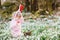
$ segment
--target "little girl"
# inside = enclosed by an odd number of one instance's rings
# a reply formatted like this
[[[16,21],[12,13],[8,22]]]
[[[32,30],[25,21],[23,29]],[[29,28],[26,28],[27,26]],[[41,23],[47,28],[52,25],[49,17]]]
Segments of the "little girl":
[[[11,22],[10,22],[11,34],[13,37],[17,37],[21,35],[21,24],[22,24],[24,20],[21,12],[22,12],[22,11],[24,7],[24,6],[20,4],[18,11],[17,11],[14,13],[13,13]]]

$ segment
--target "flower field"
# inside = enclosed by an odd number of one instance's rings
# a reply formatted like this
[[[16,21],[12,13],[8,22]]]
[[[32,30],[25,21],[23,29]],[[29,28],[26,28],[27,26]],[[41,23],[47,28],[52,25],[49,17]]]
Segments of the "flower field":
[[[26,22],[26,20],[22,25],[22,29],[23,35],[22,33],[21,37],[14,38],[10,35],[10,31],[9,22],[0,23],[0,40],[60,40],[60,19],[59,18],[55,19],[51,19],[53,20],[45,18],[41,20],[36,20],[28,19],[30,20]]]

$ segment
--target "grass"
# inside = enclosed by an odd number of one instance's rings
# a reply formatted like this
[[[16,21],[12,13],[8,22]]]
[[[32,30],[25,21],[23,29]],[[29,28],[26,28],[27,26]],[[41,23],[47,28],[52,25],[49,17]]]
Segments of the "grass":
[[[11,35],[10,35],[10,31],[9,31],[9,22],[8,23],[2,23],[2,24],[0,24],[0,27],[1,29],[0,29],[0,40],[2,39],[2,40],[13,40],[14,39],[14,40],[18,40],[19,39],[19,40],[60,40],[60,23],[59,24],[60,20],[58,18],[57,21],[54,20],[46,19],[46,20],[43,19],[43,20],[36,21],[36,20],[29,20],[29,22],[25,22],[22,24],[22,32],[23,32],[23,34],[25,34],[25,35],[21,35],[21,37],[13,38],[11,37]],[[2,27],[2,28],[1,28]],[[2,31],[1,31],[2,30]]]

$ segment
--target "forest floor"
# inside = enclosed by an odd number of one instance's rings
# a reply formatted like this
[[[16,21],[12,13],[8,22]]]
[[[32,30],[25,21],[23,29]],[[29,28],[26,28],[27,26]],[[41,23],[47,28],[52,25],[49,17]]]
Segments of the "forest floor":
[[[60,40],[60,16],[59,15],[52,15],[52,16],[49,16],[49,15],[48,16],[47,15],[42,15],[39,17],[37,18],[35,16],[34,17],[32,15],[30,15],[30,13],[27,14],[26,12],[27,16],[24,17],[25,19],[24,23],[22,24],[22,32],[23,32],[23,35],[21,35],[21,37],[18,37],[18,38],[12,38],[9,29],[8,29],[9,28],[9,22],[8,23],[6,22],[2,24],[0,24],[1,27],[0,27],[0,36],[1,38],[0,39],[4,39],[4,40]],[[59,13],[58,14],[59,14]],[[33,18],[32,18],[33,17]]]

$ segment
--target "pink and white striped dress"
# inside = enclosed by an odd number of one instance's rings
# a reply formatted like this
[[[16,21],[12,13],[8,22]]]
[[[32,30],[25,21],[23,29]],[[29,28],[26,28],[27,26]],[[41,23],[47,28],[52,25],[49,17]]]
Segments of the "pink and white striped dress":
[[[11,22],[10,22],[11,34],[13,37],[17,37],[21,35],[21,25],[24,21],[22,14],[19,10],[17,11],[14,13],[13,13]],[[22,15],[21,16],[18,20],[16,17],[17,13],[18,15]]]

